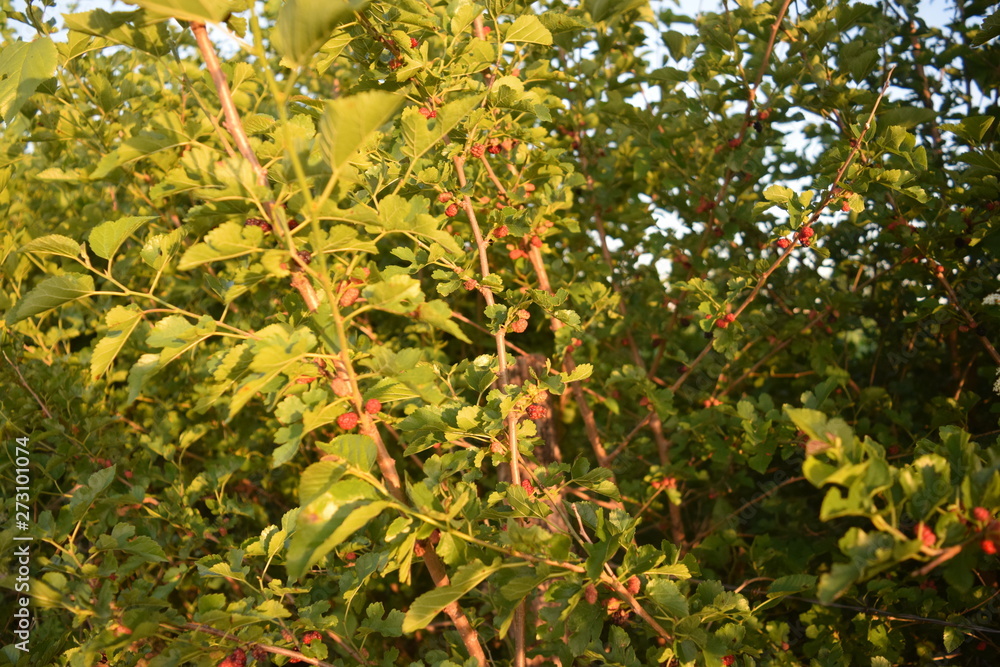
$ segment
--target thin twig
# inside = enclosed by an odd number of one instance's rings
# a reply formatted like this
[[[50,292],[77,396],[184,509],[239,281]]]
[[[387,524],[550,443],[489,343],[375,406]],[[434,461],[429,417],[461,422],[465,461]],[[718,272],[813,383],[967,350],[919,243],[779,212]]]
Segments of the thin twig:
[[[205,24],[197,22],[191,22],[191,29],[194,34],[207,68],[211,75],[226,119],[226,125],[240,153],[251,165],[256,175],[258,185],[264,187],[268,185],[267,171],[261,165],[251,147],[240,117],[233,100],[232,95],[214,48],[208,36]]]

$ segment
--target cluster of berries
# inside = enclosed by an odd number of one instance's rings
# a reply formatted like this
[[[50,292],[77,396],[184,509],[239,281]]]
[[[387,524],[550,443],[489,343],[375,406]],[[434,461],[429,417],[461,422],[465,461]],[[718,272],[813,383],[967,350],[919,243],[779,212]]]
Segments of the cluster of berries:
[[[530,312],[524,309],[517,310],[517,319],[510,326],[510,330],[517,333],[522,333],[526,330],[530,316]]]
[[[727,328],[730,324],[736,320],[736,315],[733,313],[728,313],[723,316],[716,319],[715,324],[718,328],[722,328],[723,329]]]
[[[346,412],[337,417],[337,423],[340,428],[344,430],[351,430],[355,428],[359,420],[359,415],[355,412]],[[379,413],[382,409],[382,405],[380,401],[376,399],[369,399],[364,406],[364,410],[367,414],[372,415]]]

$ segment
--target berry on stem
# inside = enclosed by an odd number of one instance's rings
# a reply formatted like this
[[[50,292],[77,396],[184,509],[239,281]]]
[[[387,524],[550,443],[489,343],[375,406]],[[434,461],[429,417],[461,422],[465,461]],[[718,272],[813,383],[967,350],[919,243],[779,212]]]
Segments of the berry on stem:
[[[986,522],[991,520],[992,516],[990,512],[985,507],[978,506],[973,509],[973,516],[977,522]]]
[[[785,238],[777,239],[776,245],[782,250],[787,249],[791,245],[791,241]]]
[[[485,152],[486,148],[483,144],[474,144],[470,149],[470,154],[474,157],[479,158],[483,156]]]
[[[449,217],[455,217],[458,213],[459,209],[457,205],[453,203],[448,206],[445,211],[445,215]]]
[[[526,409],[526,413],[529,419],[536,420],[545,417],[547,411],[546,410],[545,406],[537,404],[531,404]]]
[[[338,416],[337,421],[339,427],[345,430],[351,430],[356,427],[359,418],[356,412],[347,412]]]
[[[360,290],[355,287],[350,287],[345,290],[340,299],[339,303],[342,308],[345,308],[350,306],[357,301],[360,295]]]
[[[369,414],[376,414],[380,412],[382,408],[381,402],[377,399],[372,398],[365,402],[365,411]]]

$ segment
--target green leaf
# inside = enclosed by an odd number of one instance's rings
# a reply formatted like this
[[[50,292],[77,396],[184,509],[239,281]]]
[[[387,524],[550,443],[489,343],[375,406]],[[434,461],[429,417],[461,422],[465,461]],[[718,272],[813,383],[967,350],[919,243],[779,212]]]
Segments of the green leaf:
[[[984,20],[979,32],[974,34],[971,41],[974,46],[980,46],[1000,35],[1000,10],[998,10]]]
[[[768,597],[782,596],[801,592],[810,589],[816,585],[816,577],[812,575],[802,574],[789,575],[776,579],[769,587],[767,593]]]
[[[167,22],[157,16],[150,16],[143,10],[128,12],[108,12],[102,9],[96,9],[92,11],[63,15],[64,26],[69,30],[102,38],[116,44],[133,48],[147,52],[155,56],[163,56],[171,53],[171,40]]]
[[[259,250],[259,241],[262,237],[261,229],[254,227],[246,227],[236,222],[226,222],[208,233],[204,238],[203,242],[195,244],[184,253],[178,265],[179,270],[188,270],[208,262],[231,259]]]
[[[91,359],[90,371],[92,380],[96,380],[107,371],[128,340],[142,318],[142,311],[134,303],[127,306],[116,306],[108,312],[105,318],[109,331],[95,346]]]
[[[459,599],[499,569],[499,562],[494,562],[491,566],[486,566],[476,559],[469,563],[458,568],[449,586],[436,588],[416,598],[407,613],[402,628],[404,633],[411,633],[424,628],[429,625],[437,614],[449,604]]]
[[[339,486],[348,482],[336,483],[332,489],[303,508],[298,518],[296,531],[292,537],[287,556],[286,566],[290,583],[298,581],[304,573],[350,536],[366,525],[391,504],[385,501],[366,502],[352,499],[340,492]]]
[[[230,0],[130,0],[131,4],[136,4],[154,14],[187,21],[218,23],[222,21],[236,8]]]
[[[327,453],[339,457],[357,468],[367,472],[374,465],[377,455],[377,448],[372,438],[366,435],[350,434],[336,437],[328,444],[319,444],[320,448]]]
[[[387,280],[370,285],[364,289],[363,294],[369,305],[377,309],[399,314],[405,314],[413,311],[425,300],[419,281],[408,275],[401,274],[393,276]]]
[[[101,258],[110,260],[120,247],[124,240],[144,224],[157,218],[154,216],[129,216],[113,221],[104,222],[92,230],[88,238],[91,249]]]
[[[379,91],[368,91],[353,96],[340,98],[326,103],[323,116],[320,122],[321,147],[334,173],[338,173],[348,161],[356,155],[378,128],[390,120],[403,101],[403,97],[395,94]]]
[[[683,618],[689,615],[688,601],[674,582],[666,579],[655,579],[647,584],[645,591],[646,595],[674,618]]]
[[[8,125],[43,82],[54,76],[58,62],[56,46],[49,37],[41,37],[31,42],[15,42],[4,46],[0,52],[0,115]]]
[[[795,193],[790,189],[780,185],[771,185],[763,193],[766,200],[776,203],[785,203],[791,200]]]
[[[286,0],[279,10],[274,29],[273,42],[288,64],[301,67],[309,63],[310,59],[327,41],[337,26],[350,20],[354,13],[367,6],[371,0]]]
[[[415,109],[409,108],[404,111],[403,118],[403,123],[404,154],[415,160],[428,151],[478,107],[484,97],[481,93],[457,99],[442,106],[438,111],[437,119],[426,119]]]
[[[78,257],[82,250],[82,246],[74,240],[62,235],[56,234],[52,234],[34,239],[20,248],[19,252],[34,252],[44,254],[51,254],[64,256],[72,258]]]
[[[77,273],[69,273],[64,275],[48,277],[18,301],[16,305],[7,313],[5,320],[7,325],[11,326],[25,319],[52,309],[71,301],[88,296],[95,291],[93,278],[89,275]]]
[[[504,42],[513,42],[534,43],[544,45],[552,45],[552,35],[536,16],[528,15],[521,15],[510,26],[507,30],[504,36]]]

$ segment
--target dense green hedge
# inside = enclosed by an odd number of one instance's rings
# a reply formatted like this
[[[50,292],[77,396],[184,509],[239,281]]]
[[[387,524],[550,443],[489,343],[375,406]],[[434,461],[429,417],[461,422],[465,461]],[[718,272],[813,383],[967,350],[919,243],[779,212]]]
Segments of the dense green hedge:
[[[15,574],[6,577],[4,656],[15,665],[484,665],[992,665],[1000,649],[995,551],[1000,547],[997,368],[1000,196],[998,22],[988,3],[958,4],[952,26],[927,27],[909,3],[738,3],[690,18],[644,1],[344,0],[142,0],[137,11],[57,14],[48,0],[18,11],[2,0],[0,207],[7,222],[0,234],[5,507],[0,540],[16,574],[18,538],[30,533],[31,629],[27,646],[17,637]],[[18,449],[27,442],[32,527],[17,528]],[[11,31],[19,22],[38,37],[24,42]]]

